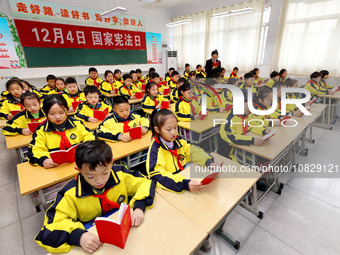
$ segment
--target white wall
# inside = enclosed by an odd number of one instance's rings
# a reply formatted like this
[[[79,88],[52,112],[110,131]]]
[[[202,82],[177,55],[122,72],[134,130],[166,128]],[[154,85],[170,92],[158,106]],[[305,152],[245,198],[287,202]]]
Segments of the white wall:
[[[78,79],[78,83],[84,83],[84,80],[87,76],[89,66],[75,66],[73,67],[60,67],[38,68],[22,68],[18,70],[0,70],[0,91],[5,90],[5,84],[8,78],[12,76],[16,76],[23,79],[26,79],[39,88],[46,84],[45,77],[49,74],[53,74],[57,76],[67,77],[68,76],[74,76]],[[169,31],[163,25],[169,22],[169,11],[167,7],[149,9],[147,5],[137,0],[125,0],[120,2],[120,6],[124,7],[128,10],[127,14],[131,15],[144,16],[146,27],[146,32],[162,33],[162,42],[168,42],[169,38]],[[156,71],[162,76],[165,74],[166,70],[165,64],[152,65],[148,64],[129,64],[125,65],[96,66],[100,74],[102,74],[108,69],[114,70],[114,69],[119,68],[123,73],[128,72],[133,69],[139,68],[146,72],[151,67],[155,67]],[[104,4],[103,0],[94,1],[92,0],[71,1],[67,0],[55,0],[50,2],[86,8],[91,8],[99,10],[104,10]],[[0,12],[4,13],[11,19],[13,19],[8,0],[0,0]],[[105,0],[106,10],[111,9],[117,6],[118,2]]]

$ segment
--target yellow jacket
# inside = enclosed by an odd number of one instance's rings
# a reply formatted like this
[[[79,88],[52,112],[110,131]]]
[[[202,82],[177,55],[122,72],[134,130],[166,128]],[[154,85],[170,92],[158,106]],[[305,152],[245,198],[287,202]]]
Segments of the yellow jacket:
[[[43,166],[43,161],[50,157],[50,152],[60,150],[61,135],[53,133],[53,131],[57,131],[54,126],[49,120],[43,124],[39,126],[33,134],[31,142],[28,147],[28,152],[27,156],[31,164]],[[95,140],[95,138],[91,131],[84,126],[82,122],[71,117],[66,118],[65,134],[72,146],[82,142],[91,140]]]
[[[146,167],[148,176],[157,181],[157,186],[170,191],[177,192],[182,192],[189,189],[188,185],[190,181],[180,174],[181,171],[178,162],[184,167],[188,162],[192,162],[201,165],[209,166],[215,160],[202,149],[189,143],[183,137],[178,137],[174,140],[172,149],[177,151],[178,159],[170,152],[170,148],[160,139],[159,135],[156,135],[155,140],[151,144],[147,156]]]
[[[6,125],[2,130],[3,135],[7,135],[9,136],[13,135],[22,134],[22,130],[24,129],[28,129],[28,123],[35,122],[41,122],[45,119],[46,119],[45,115],[41,109],[40,109],[39,113],[39,117],[36,119],[32,116],[30,112],[26,110],[21,112],[17,114],[10,120],[6,122]]]
[[[1,106],[0,111],[0,119],[7,119],[7,116],[13,111],[23,110],[24,108],[20,102],[15,99],[12,95],[8,95],[8,99],[4,100]]]
[[[103,81],[100,85],[99,89],[102,94],[111,94],[111,90],[112,91],[117,89],[118,90],[121,85],[121,83],[120,82],[116,82],[110,83],[106,81]]]
[[[56,253],[65,253],[71,250],[75,246],[80,246],[80,237],[85,231],[84,223],[91,221],[104,214],[108,213],[102,206],[106,201],[93,195],[98,195],[97,191],[88,184],[82,175],[78,174],[75,178],[69,181],[58,193],[54,202],[48,209],[45,214],[44,225],[35,238],[37,244],[49,252]],[[129,203],[131,208],[139,208],[143,210],[152,208],[155,194],[156,181],[148,180],[136,171],[130,171],[121,165],[113,165],[109,178],[102,192],[107,192],[106,196],[109,200],[120,204],[123,202]],[[115,208],[109,207],[110,212]],[[130,196],[132,198],[129,202]]]
[[[62,95],[65,99],[67,102],[68,107],[72,107],[72,102],[86,101],[85,96],[84,92],[83,92],[78,89],[78,91],[75,95],[71,95],[66,89]]]
[[[264,127],[269,127],[269,124],[271,127],[272,123],[267,119],[280,119],[284,117],[284,115],[283,117],[277,109],[271,114],[269,115],[255,115],[254,113],[254,117],[256,117],[256,119],[259,119],[263,121],[264,123]],[[259,103],[254,103],[254,108],[258,110],[267,110],[269,109]]]
[[[233,95],[230,90],[226,89],[222,89],[224,90],[220,93],[220,97],[222,101],[223,106],[225,107],[227,105],[233,105]]]
[[[148,109],[154,110],[156,107],[155,99],[157,101],[157,105],[162,103],[161,102],[165,99],[164,98],[163,96],[159,94],[155,97],[150,96],[152,95],[146,94],[143,99],[141,103],[143,111],[144,110],[150,110]]]
[[[133,113],[131,113],[129,117],[125,120],[120,117],[115,113],[113,113],[103,121],[99,126],[97,130],[98,137],[104,140],[114,141],[118,141],[119,136],[124,133],[125,133],[129,131],[124,132],[124,122],[129,121],[128,124],[129,128],[139,127],[139,126],[147,128],[149,127],[149,120],[146,118],[140,116],[140,115]]]
[[[275,80],[271,79],[267,82],[266,86],[270,88],[272,88],[275,82]]]
[[[199,113],[201,108],[197,102],[198,101],[194,100],[188,101],[186,98],[180,97],[178,101],[176,102],[175,107],[175,114],[177,118],[178,121],[189,121],[194,119],[194,115],[200,114]]]
[[[141,83],[138,79],[136,82],[133,82],[133,86],[134,84],[138,89],[142,91],[142,81]]]
[[[85,84],[86,86],[89,85],[95,85],[94,82],[95,84],[95,80],[98,85],[97,87],[99,87],[99,83],[100,85],[103,81],[99,76],[94,80],[93,78],[89,77],[85,80]]]
[[[130,98],[130,97],[135,95],[136,92],[141,92],[141,90],[137,88],[133,83],[130,88],[130,89],[128,88],[124,85],[119,88],[119,94],[128,98],[129,100]]]
[[[202,74],[205,78],[206,76],[206,74],[202,71],[197,71],[196,69],[196,74]]]
[[[306,84],[305,89],[307,89],[312,95],[313,96],[320,94],[329,94],[329,93],[328,89],[327,89],[323,87],[319,84],[316,82],[312,80],[311,80]]]
[[[94,115],[94,110],[98,110],[102,111],[108,108],[108,112],[111,113],[112,111],[112,107],[109,105],[100,100],[96,106],[96,108],[91,108],[88,103],[89,102],[85,101],[82,103],[78,105],[77,110],[75,114],[75,118],[84,121],[89,121],[88,119]]]
[[[43,95],[47,95],[50,91],[54,89],[55,88],[53,88],[48,84],[46,85],[41,89],[40,90],[40,94]]]
[[[8,90],[4,91],[1,93],[1,99],[4,100],[2,99],[7,99],[7,96],[10,94]]]
[[[245,82],[243,83],[238,87],[243,91],[248,91],[248,86]],[[254,95],[257,91],[255,86],[253,84],[251,88],[252,88],[252,92]]]
[[[328,85],[325,79],[321,79],[320,84],[321,85],[322,85],[324,89],[333,89],[334,87],[335,86]]]
[[[177,86],[178,82],[174,82],[170,77],[170,79],[167,84],[168,84],[168,85],[171,89],[172,90],[176,88],[177,88]]]
[[[171,92],[170,97],[172,101],[172,103],[176,103],[178,100],[178,91],[177,87],[171,90]]]
[[[295,106],[295,104],[287,104],[286,107],[286,114],[291,113],[289,112],[293,112],[299,109],[298,108],[298,107]],[[280,115],[284,115],[283,114],[281,111],[281,98],[278,98],[278,104],[277,102],[276,113],[277,111]],[[289,99],[289,95],[288,93],[288,97]]]
[[[183,78],[188,79],[189,77],[190,70],[189,72],[185,71],[183,73]]]
[[[55,88],[51,90],[47,93],[47,95],[56,94],[63,94],[64,93],[66,89],[65,89],[62,91],[60,91],[56,88]]]

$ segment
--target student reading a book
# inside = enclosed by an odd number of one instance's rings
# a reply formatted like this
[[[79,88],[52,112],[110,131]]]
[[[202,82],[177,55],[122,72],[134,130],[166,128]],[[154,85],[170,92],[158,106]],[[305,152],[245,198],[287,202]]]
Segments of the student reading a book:
[[[107,112],[105,117],[109,116],[112,111],[112,106],[108,105],[99,99],[99,95],[100,93],[99,89],[95,86],[86,86],[84,90],[85,98],[86,100],[82,103],[78,105],[77,110],[75,114],[76,119],[89,122],[94,123],[98,122],[98,120],[95,116],[95,111],[105,111],[107,108]]]
[[[186,63],[185,65],[185,69],[183,73],[183,78],[188,79],[189,78],[190,68],[190,64]]]
[[[307,83],[305,87],[312,95],[312,96],[316,96],[319,94],[334,94],[331,89],[325,88],[324,87],[324,86],[320,84],[321,80],[322,74],[318,72],[314,72],[310,75],[310,79]]]
[[[255,95],[256,91],[256,88],[254,84],[255,80],[255,75],[252,73],[246,73],[244,76],[244,82],[238,87],[243,91],[247,91],[248,88],[252,88],[252,91]]]
[[[122,74],[120,69],[115,69],[114,72],[114,79],[117,84],[116,83],[116,87],[121,87],[123,83],[123,81]]]
[[[142,77],[142,73],[141,69],[136,69],[137,77],[140,82],[145,83],[146,83],[146,79],[143,75]]]
[[[37,122],[41,122],[46,119],[45,115],[40,108],[40,99],[36,93],[30,92],[26,92],[21,95],[21,102],[25,109],[25,110],[15,115],[12,119],[7,122],[5,127],[2,129],[2,133],[9,136],[21,134],[26,136],[32,134],[28,126],[28,123]]]
[[[0,109],[0,119],[4,119],[11,120],[15,114],[14,115],[13,111],[20,111],[24,109],[24,107],[21,103],[20,98],[23,93],[23,86],[19,79],[11,79],[6,82],[6,88],[9,92],[9,94],[5,100],[3,102]]]
[[[58,193],[55,200],[46,212],[44,225],[34,240],[43,248],[52,253],[65,253],[71,250],[75,246],[80,246],[86,252],[92,253],[99,248],[102,244],[99,240],[97,235],[85,230],[84,223],[91,221],[100,216],[120,207],[120,203],[127,202],[133,210],[131,217],[131,225],[137,227],[143,222],[145,209],[150,209],[153,205],[155,193],[155,181],[146,179],[137,172],[130,171],[121,165],[113,165],[113,157],[111,148],[103,141],[98,140],[85,142],[78,146],[75,153],[76,167],[74,168],[80,172],[76,177],[70,180]]]
[[[104,95],[116,95],[118,94],[118,90],[121,85],[121,83],[120,82],[116,82],[114,78],[114,73],[110,70],[106,70],[104,74],[105,80],[100,85],[100,92]]]
[[[68,112],[75,112],[75,110],[72,104],[74,102],[80,102],[85,101],[85,97],[84,92],[79,89],[76,79],[72,77],[68,77],[65,81],[66,87],[63,94],[62,95],[65,99],[67,103],[68,107]]]
[[[147,82],[151,81],[149,80],[152,79],[152,74],[156,72],[155,68],[151,67],[150,69],[149,67],[149,71],[145,78],[146,78],[146,82]]]
[[[239,68],[238,67],[234,67],[232,72],[229,77],[231,78],[235,78],[239,79],[241,77],[237,76],[237,74],[239,70]]]
[[[134,85],[140,90],[142,90],[142,82],[139,81],[137,75],[137,74],[135,70],[131,70],[130,73],[132,77],[132,81],[133,85]]]
[[[334,87],[335,86],[328,85],[326,81],[327,78],[328,80],[329,72],[330,71],[325,70],[321,70],[320,72],[322,76],[321,75],[321,80],[320,82],[323,87],[323,88],[328,89],[333,89]]]
[[[128,99],[137,99],[137,97],[135,95],[136,92],[141,92],[141,90],[136,87],[132,82],[132,76],[129,74],[124,74],[123,76],[123,80],[124,80],[123,84],[119,89],[119,93],[121,96],[125,96]]]
[[[65,90],[66,86],[65,82],[63,78],[56,78],[55,82],[56,84],[55,88],[49,91],[48,95],[53,94],[62,94]]]
[[[85,84],[86,86],[91,85],[93,85],[97,87],[98,89],[103,80],[98,76],[98,72],[96,68],[92,67],[90,68],[89,69],[89,77],[85,80]]]
[[[171,78],[171,73],[176,70],[172,67],[168,69],[170,70],[165,74],[165,81],[168,82]]]
[[[228,89],[225,88],[220,94],[220,95],[222,102],[223,106],[232,105],[233,105],[233,97],[232,92]],[[228,85],[236,86],[237,88],[238,83],[238,79],[236,78],[229,78],[227,82],[227,86]]]
[[[177,83],[177,87],[176,88],[172,88],[171,94],[170,96],[172,103],[176,103],[178,100],[178,88],[187,81],[186,80],[186,79],[182,77],[180,78],[179,79]]]
[[[283,83],[286,79],[287,75],[287,70],[285,69],[281,69],[279,73],[280,79],[279,77],[279,81],[283,81]]]
[[[257,68],[255,68],[251,71],[249,72],[255,75],[255,81],[254,81],[256,84],[260,82],[260,81],[264,81],[264,79],[259,77],[260,70]]]
[[[36,94],[37,94],[37,95],[40,99],[42,96],[36,87],[31,84],[27,81],[23,80],[20,80],[20,81],[23,86],[23,90],[26,92],[32,92]]]
[[[145,92],[146,92],[144,97],[141,103],[142,105],[142,109],[145,110],[149,110],[160,109],[161,105],[161,103],[164,99],[163,96],[158,93],[158,85],[155,83],[157,82],[148,82],[146,85]]]
[[[202,65],[198,64],[196,67],[196,72],[195,70],[196,74],[201,74],[205,79],[206,75],[206,74],[203,70]]]
[[[270,75],[270,79],[271,78],[266,84],[266,85],[268,88],[272,88],[274,83],[275,83],[275,82],[280,80],[280,76],[278,72],[277,71],[273,71]]]
[[[113,109],[113,113],[102,122],[99,126],[97,130],[98,137],[105,140],[114,141],[119,141],[128,142],[133,139],[127,134],[131,128],[142,127],[141,130],[143,136],[148,132],[149,120],[146,118],[144,118],[139,115],[135,113],[131,113],[129,103],[127,98],[123,96],[118,96],[114,98]]]
[[[200,112],[200,108],[201,108],[196,100],[191,100],[191,96],[193,92],[193,89],[188,82],[186,82],[180,86],[178,91],[179,99],[176,103],[175,106],[175,114],[177,118],[178,121],[189,121],[195,119],[197,120],[201,118],[198,114]]]
[[[47,85],[46,85],[41,89],[40,90],[40,94],[44,95],[43,96],[48,94],[49,91],[55,88],[55,81],[56,77],[53,75],[51,74],[46,77]]]
[[[177,87],[178,81],[180,77],[178,72],[177,71],[173,71],[171,74],[170,80],[168,81],[168,85],[171,89],[172,90],[178,87],[178,85]]]
[[[80,120],[76,120],[72,117],[68,117],[67,112],[68,106],[64,96],[57,94],[46,96],[43,103],[43,110],[48,120],[43,124],[39,126],[33,134],[32,140],[29,146],[27,157],[28,157],[30,163],[34,165],[39,165],[48,168],[53,168],[59,165],[53,161],[50,156],[51,151],[66,150],[77,144],[85,141],[94,140],[95,138],[89,129],[86,128]]]

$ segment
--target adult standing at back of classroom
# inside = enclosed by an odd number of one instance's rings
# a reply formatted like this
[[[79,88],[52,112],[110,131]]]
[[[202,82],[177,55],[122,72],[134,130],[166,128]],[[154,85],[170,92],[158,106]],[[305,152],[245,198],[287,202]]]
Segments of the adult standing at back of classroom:
[[[207,74],[207,78],[212,78],[215,73],[221,72],[221,63],[218,59],[218,52],[217,50],[213,50],[211,54],[211,59],[210,59],[206,61],[205,70]]]

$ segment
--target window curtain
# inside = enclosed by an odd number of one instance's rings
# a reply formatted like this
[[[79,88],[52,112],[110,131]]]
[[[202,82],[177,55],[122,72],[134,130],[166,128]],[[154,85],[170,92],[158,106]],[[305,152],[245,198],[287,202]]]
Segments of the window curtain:
[[[287,69],[288,73],[299,75],[308,75],[315,71],[319,71],[323,69],[329,70],[331,76],[340,76],[340,69],[338,68],[340,64],[340,49],[338,45],[340,38],[340,1],[336,0],[331,0],[323,1],[321,0],[308,3],[300,3],[290,2],[289,4],[284,27],[281,46],[278,63],[278,67]]]

